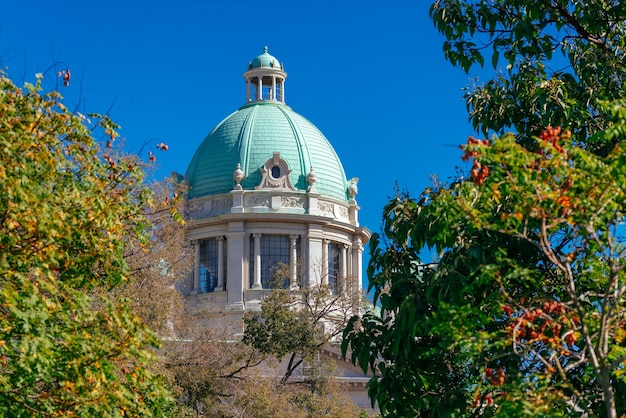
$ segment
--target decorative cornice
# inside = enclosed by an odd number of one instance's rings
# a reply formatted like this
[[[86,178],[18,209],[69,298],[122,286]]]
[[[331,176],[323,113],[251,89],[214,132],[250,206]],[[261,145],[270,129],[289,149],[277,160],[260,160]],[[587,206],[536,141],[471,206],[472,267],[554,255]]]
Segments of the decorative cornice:
[[[233,210],[238,209],[237,214],[266,212],[278,214],[282,213],[307,215],[330,218],[342,222],[350,223],[350,210],[349,203],[340,201],[336,199],[317,196],[313,196],[309,193],[301,191],[295,191],[280,189],[264,189],[262,190],[242,190],[220,195],[190,200],[188,206],[188,212],[191,219],[204,219],[234,213]]]

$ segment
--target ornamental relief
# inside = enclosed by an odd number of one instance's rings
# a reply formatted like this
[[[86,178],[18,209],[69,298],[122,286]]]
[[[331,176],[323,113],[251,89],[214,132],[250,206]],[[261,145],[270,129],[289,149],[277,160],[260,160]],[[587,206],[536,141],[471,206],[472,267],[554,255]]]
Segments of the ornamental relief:
[[[229,211],[232,206],[232,198],[228,198],[217,199],[211,200],[206,202],[205,208],[206,210],[208,206],[207,214],[212,214],[212,215],[224,213]]]
[[[291,171],[286,161],[280,157],[280,152],[274,152],[273,157],[267,160],[264,166],[260,167],[259,170],[261,174],[261,181],[254,189],[276,189],[291,190],[295,191],[297,189],[291,184],[290,175]]]
[[[304,208],[305,206],[304,198],[300,197],[286,196],[282,196],[281,202],[283,207],[296,208]]]
[[[262,170],[262,178],[261,183],[254,189],[268,189],[273,188],[286,189],[295,190],[290,184],[287,177],[283,177],[279,179],[273,179],[267,176],[266,172]]]
[[[268,206],[270,206],[271,201],[271,197],[266,195],[254,195],[250,196],[245,196],[245,200],[244,205],[245,207]]]
[[[340,206],[338,207],[339,211],[339,217],[347,219],[348,217],[348,210],[346,207]]]
[[[333,216],[334,216],[334,206],[332,203],[319,201],[318,204],[318,209],[322,212],[327,213]]]
[[[188,202],[188,210],[192,217],[196,217],[204,212],[203,208],[203,204],[204,203],[193,200],[192,200]]]
[[[222,199],[217,199],[213,201],[213,205],[214,211],[217,210],[230,208],[232,205],[232,199],[230,198],[226,198]]]
[[[193,199],[189,204],[189,212],[192,218],[196,218],[197,219],[210,216],[214,216],[229,211],[232,205],[232,198],[228,197],[224,198],[199,201]]]

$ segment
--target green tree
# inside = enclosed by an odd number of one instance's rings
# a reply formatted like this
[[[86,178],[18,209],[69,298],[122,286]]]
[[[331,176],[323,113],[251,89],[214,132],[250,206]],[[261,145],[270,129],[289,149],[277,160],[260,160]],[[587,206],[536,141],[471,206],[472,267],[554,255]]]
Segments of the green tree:
[[[149,370],[158,340],[130,310],[126,301],[111,299],[97,289],[114,287],[128,280],[128,271],[124,258],[128,239],[148,242],[147,220],[143,209],[152,196],[142,182],[143,172],[135,159],[115,157],[100,148],[92,136],[100,131],[111,142],[117,137],[116,127],[108,118],[92,115],[93,123],[85,116],[68,112],[57,92],[40,93],[40,75],[36,84],[18,88],[3,73],[0,77],[0,237],[0,416],[169,416],[171,398],[161,379]]]
[[[483,65],[489,59],[497,71],[493,79],[469,88],[465,97],[470,119],[474,127],[486,134],[494,131],[500,134],[512,129],[518,134],[518,139],[529,140],[547,126],[570,126],[575,139],[590,150],[604,155],[612,149],[612,145],[596,142],[602,137],[591,137],[595,133],[605,129],[607,114],[599,104],[598,99],[613,100],[626,98],[626,92],[624,88],[626,39],[626,5],[617,0],[551,0],[539,1],[517,0],[438,0],[431,5],[430,14],[435,26],[445,37],[443,49],[446,57],[453,65],[462,67],[467,73],[475,64]]]
[[[295,306],[287,290],[277,289],[262,301],[261,312],[248,312],[244,317],[245,330],[244,331],[243,342],[257,349],[265,355],[275,356],[281,362],[287,355],[288,359],[287,369],[281,382],[286,382],[299,365],[304,361],[315,356],[318,346],[323,345],[326,341],[323,334],[322,324],[313,321]]]
[[[371,398],[378,401],[383,414],[403,416],[519,416],[528,414],[546,416],[619,416],[626,413],[626,317],[626,266],[623,230],[620,226],[626,212],[626,146],[621,142],[607,157],[599,157],[572,144],[571,132],[550,128],[533,139],[532,152],[516,142],[512,134],[489,141],[469,138],[464,157],[474,160],[470,178],[436,190],[426,190],[419,201],[400,196],[386,207],[384,230],[388,245],[381,248],[378,236],[373,239],[369,281],[383,314],[354,317],[345,332],[344,352],[351,346],[354,361],[377,372],[369,387]],[[616,104],[609,109],[620,121],[609,126],[604,140],[615,142],[626,133],[626,109]],[[418,256],[423,247],[437,248],[441,255],[436,264],[423,265]]]
[[[100,289],[110,297],[127,299],[134,314],[138,315],[145,324],[160,337],[174,337],[179,331],[179,327],[186,327],[187,310],[184,299],[175,286],[178,281],[192,272],[194,260],[192,248],[186,237],[187,227],[180,214],[184,213],[184,187],[174,178],[166,178],[148,185],[151,192],[151,199],[144,204],[143,213],[150,224],[141,240],[134,236],[127,237],[123,256],[128,269],[128,279],[113,289]]]
[[[243,342],[263,355],[265,365],[276,364],[265,370],[266,375],[256,379],[274,387],[272,396],[262,395],[248,384],[247,389],[241,392],[235,400],[233,407],[241,409],[248,416],[331,417],[358,417],[363,413],[349,398],[341,393],[341,388],[334,371],[334,362],[319,355],[321,347],[337,343],[350,316],[359,310],[362,295],[333,290],[326,286],[304,287],[290,286],[291,269],[289,265],[281,263],[274,270],[272,293],[265,297],[261,303],[261,310],[257,312],[247,312],[244,317],[244,329]],[[283,375],[275,381],[267,377],[269,369]],[[343,288],[341,280],[337,286]],[[300,368],[303,373],[296,373]]]
[[[244,331],[243,342],[255,348],[265,355],[272,356],[281,361],[287,357],[287,365],[280,383],[286,383],[296,369],[304,362],[313,360],[319,348],[338,339],[351,315],[358,310],[361,295],[332,291],[327,286],[282,288],[284,283],[288,283],[291,276],[290,266],[280,263],[274,271],[274,290],[261,303],[261,312],[249,311],[244,317]]]
[[[623,99],[623,48],[626,14],[620,1],[505,1],[439,0],[430,7],[431,18],[444,37],[445,58],[467,71],[489,58],[496,71],[492,80],[469,88],[465,97],[471,122],[477,130],[501,135],[491,143],[471,138],[464,158],[474,160],[468,180],[460,178],[451,184],[429,188],[417,200],[401,195],[385,208],[383,237],[377,235],[371,240],[370,285],[383,312],[382,316],[367,314],[352,320],[345,332],[344,352],[353,347],[353,360],[376,371],[379,377],[370,381],[370,394],[384,412],[403,416],[514,415],[526,414],[567,416],[623,413],[624,384],[622,380],[622,283],[619,225],[624,209],[606,200],[618,199],[624,178],[617,173],[623,147],[614,148],[624,137],[623,112],[618,101]],[[427,247],[438,251],[433,264],[423,264],[418,255]],[[567,136],[544,126],[569,125]],[[564,216],[568,210],[580,216]],[[503,133],[513,129],[515,137]],[[574,202],[574,196],[586,196]]]

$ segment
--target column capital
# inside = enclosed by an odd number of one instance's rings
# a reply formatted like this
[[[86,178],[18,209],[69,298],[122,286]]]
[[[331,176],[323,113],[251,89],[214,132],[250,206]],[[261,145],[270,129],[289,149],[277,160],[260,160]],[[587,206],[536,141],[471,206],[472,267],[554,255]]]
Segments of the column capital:
[[[251,235],[256,239],[260,239],[262,236],[262,234],[260,233],[255,233]]]
[[[214,238],[218,241],[224,241],[225,237],[223,236],[218,236]]]

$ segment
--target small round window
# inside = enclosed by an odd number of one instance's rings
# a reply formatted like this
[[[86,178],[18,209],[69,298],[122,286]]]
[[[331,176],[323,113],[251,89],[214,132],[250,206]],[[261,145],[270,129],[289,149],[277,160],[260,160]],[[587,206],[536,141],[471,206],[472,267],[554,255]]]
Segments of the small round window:
[[[271,176],[275,179],[276,179],[280,178],[281,174],[281,171],[279,166],[273,166],[271,170]]]

